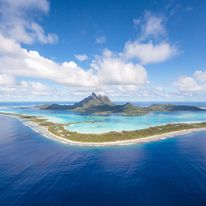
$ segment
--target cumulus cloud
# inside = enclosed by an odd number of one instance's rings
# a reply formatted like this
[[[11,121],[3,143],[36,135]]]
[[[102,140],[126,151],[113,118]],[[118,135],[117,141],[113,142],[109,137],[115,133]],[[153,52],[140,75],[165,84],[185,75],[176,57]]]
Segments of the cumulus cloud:
[[[180,92],[188,93],[205,93],[206,91],[206,71],[204,71],[198,70],[197,72],[196,70],[192,76],[185,76],[178,78],[178,79],[175,83],[175,84],[177,88]]]
[[[185,76],[186,77],[180,77],[176,83],[176,85],[179,91],[186,92],[195,92],[200,90],[201,88],[198,84],[194,78]]]
[[[45,97],[43,98],[55,97],[56,95],[56,91],[53,87],[52,89],[47,85],[40,82],[34,81],[28,81],[24,80],[19,82],[9,81],[10,82],[5,82],[5,76],[1,75],[0,76],[0,86],[1,84],[0,91],[0,97],[4,99],[8,98],[10,100],[33,100],[33,98],[36,98],[41,97],[39,98]],[[3,86],[2,83],[2,79],[3,81]]]
[[[14,85],[24,93],[27,93],[31,95],[31,94],[35,96],[47,96],[52,94],[52,92],[50,88],[46,85],[40,82],[28,81],[21,81],[18,85]],[[54,91],[53,92],[54,94]]]
[[[135,19],[133,21],[136,27],[140,27],[140,35],[139,39],[144,40],[148,38],[158,38],[167,35],[167,31],[165,27],[166,20],[165,16],[161,15],[157,15],[150,13],[152,12],[146,11],[143,17]]]
[[[202,83],[206,83],[206,71],[197,70],[196,72],[195,70],[194,76],[196,80]]]
[[[49,10],[49,2],[46,0],[17,0],[19,1],[13,0],[2,0],[0,1],[1,5],[5,5],[8,10],[13,9],[14,9],[14,12],[18,13],[19,9],[27,9],[29,7],[33,7],[31,8],[39,10],[45,13],[47,13]]]
[[[72,94],[84,94],[92,90],[99,92],[104,92],[109,95],[116,96],[140,96],[147,97],[153,93],[148,90],[141,89],[149,84],[147,72],[143,65],[145,64],[162,62],[167,60],[176,54],[177,49],[169,43],[169,41],[163,40],[156,42],[157,37],[166,36],[166,30],[164,26],[164,19],[150,14],[145,14],[144,20],[140,20],[141,28],[141,37],[133,41],[126,42],[122,51],[118,53],[107,49],[104,50],[102,54],[94,56],[87,68],[83,68],[73,61],[57,62],[49,58],[44,57],[37,51],[23,48],[22,43],[32,44],[36,42],[47,43],[53,43],[55,40],[55,35],[46,33],[39,23],[35,20],[31,14],[35,11],[39,14],[47,14],[49,10],[49,4],[47,0],[20,0],[18,5],[15,0],[0,0],[1,5],[7,10],[9,17],[7,22],[2,20],[6,18],[5,11],[0,11],[0,21],[3,22],[0,26],[0,85],[4,85],[0,89],[0,93],[9,94],[14,93],[17,97],[22,94],[30,96],[47,96],[52,94],[51,90],[47,85],[40,83],[44,80],[66,88]],[[75,54],[75,58],[80,61],[86,61],[89,57],[84,54]],[[96,40],[97,44],[105,43],[107,37],[103,36],[99,36]],[[26,80],[18,82],[19,77]],[[33,81],[26,81],[31,78]]]
[[[164,42],[157,44],[151,43],[153,42],[145,43],[140,43],[139,41],[135,41],[133,42],[127,42],[124,49],[124,56],[128,59],[137,59],[143,64],[156,63],[163,62],[169,59],[175,55],[177,54],[177,49],[173,46],[171,46],[168,42]]]
[[[97,75],[99,80],[101,84],[106,85],[141,85],[147,83],[148,80],[146,71],[143,66],[139,65],[140,64],[129,63],[123,60],[120,56],[112,54],[112,52],[108,50],[105,50],[102,56],[98,57],[93,61],[91,66],[97,71]]]
[[[57,35],[52,33],[46,34],[44,30],[41,25],[37,21],[37,16],[43,14],[47,14],[49,10],[49,2],[46,0],[17,0],[19,1],[13,0],[0,0],[0,8],[1,6],[0,14],[0,32],[4,35],[18,42],[28,44],[32,44],[35,42],[40,42],[44,44],[53,43],[57,41]]]
[[[49,59],[42,56],[36,51],[29,51],[20,47],[17,43],[11,40],[0,35],[0,40],[9,44],[0,44],[0,50],[2,54],[7,53],[0,58],[1,72],[7,75],[12,75],[18,77],[30,77],[40,79],[45,79],[54,81],[54,82],[69,86],[96,87],[103,84],[144,84],[147,80],[147,75],[145,70],[141,65],[126,62],[121,59],[120,56],[114,56],[109,50],[105,51],[103,55],[95,58],[93,61],[89,70],[85,70],[72,61],[60,63],[57,63]]]
[[[136,60],[140,61],[141,64],[147,64],[163,62],[173,57],[177,54],[178,54],[178,50],[176,46],[171,44],[168,40],[167,32],[166,27],[166,20],[165,16],[161,15],[156,15],[148,11],[146,11],[143,17],[135,19],[133,21],[136,27],[139,28],[140,33],[137,39],[133,41],[130,41],[126,42],[123,53],[123,57],[130,60]]]
[[[3,86],[8,86],[13,85],[15,81],[13,77],[5,74],[0,74],[0,85]]]
[[[74,55],[76,59],[80,61],[84,61],[88,60],[88,56],[85,54],[78,54]]]
[[[14,41],[4,37],[0,34],[0,63],[1,67],[0,71],[1,73],[18,77],[31,77],[35,78],[51,80],[58,83],[67,85],[72,86],[76,85],[80,86],[91,86],[96,84],[96,79],[91,73],[86,71],[80,67],[74,62],[70,61],[70,62],[57,63],[49,59],[42,56],[36,51],[29,51],[25,49],[21,48],[19,44]]]

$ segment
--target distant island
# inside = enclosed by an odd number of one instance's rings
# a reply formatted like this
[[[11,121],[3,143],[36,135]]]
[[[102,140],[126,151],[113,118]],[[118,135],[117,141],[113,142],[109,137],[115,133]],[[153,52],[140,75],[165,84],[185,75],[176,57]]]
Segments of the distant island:
[[[157,140],[167,137],[171,136],[199,130],[206,130],[206,122],[192,123],[174,123],[137,130],[129,131],[124,131],[123,127],[121,132],[114,131],[100,134],[85,134],[71,131],[65,127],[74,124],[79,124],[83,122],[66,123],[66,124],[52,122],[45,118],[40,116],[0,112],[1,115],[8,115],[22,120],[24,124],[30,127],[36,131],[46,136],[51,138],[62,142],[71,144],[88,145],[96,146],[103,145],[112,145],[127,144],[138,143]],[[93,92],[91,95],[81,101],[71,105],[50,104],[37,106],[35,107],[44,110],[67,110],[83,114],[108,115],[112,114],[131,115],[143,115],[152,112],[162,112],[185,111],[193,111],[197,112],[206,111],[206,110],[193,106],[182,105],[164,104],[154,104],[150,106],[146,107],[141,107],[133,105],[129,103],[124,104],[120,105],[113,103],[107,96],[97,95]],[[92,120],[86,123],[94,123]]]
[[[182,105],[164,104],[154,104],[150,106],[146,107],[142,107],[133,105],[130,103],[128,103],[120,105],[113,103],[107,96],[97,95],[93,92],[92,94],[81,101],[76,103],[72,105],[66,105],[54,104],[44,105],[38,106],[39,109],[46,110],[68,110],[76,112],[81,114],[85,114],[106,115],[114,114],[127,115],[141,115],[146,114],[152,112],[162,112],[183,111],[206,111],[205,109],[203,109],[193,106]]]
[[[206,130],[206,122],[194,123],[173,123],[165,125],[151,127],[139,130],[128,131],[124,131],[123,127],[121,132],[114,131],[100,134],[85,134],[71,131],[65,127],[75,124],[79,124],[83,122],[68,123],[64,124],[52,122],[42,116],[38,116],[21,114],[12,113],[0,112],[0,114],[4,115],[8,115],[22,120],[24,124],[28,126],[42,134],[46,136],[62,142],[73,144],[88,145],[96,146],[97,145],[106,145],[127,144],[144,142],[149,141],[158,140],[172,135],[176,135],[199,130]],[[162,112],[185,111],[201,112],[206,110],[193,106],[182,105],[164,104],[154,104],[150,106],[146,107],[142,107],[133,105],[129,103],[124,104],[120,105],[113,103],[107,96],[97,95],[93,92],[91,95],[81,101],[71,105],[49,104],[45,105],[37,106],[36,107],[42,110],[67,110],[83,114],[108,115],[112,114],[131,115],[143,115],[152,112]],[[94,123],[93,121],[89,121],[88,123]]]

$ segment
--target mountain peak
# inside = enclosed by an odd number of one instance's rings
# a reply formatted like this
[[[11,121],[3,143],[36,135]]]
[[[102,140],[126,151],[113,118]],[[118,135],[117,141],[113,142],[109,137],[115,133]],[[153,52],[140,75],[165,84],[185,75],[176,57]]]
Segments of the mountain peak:
[[[94,98],[98,98],[98,97],[93,91],[91,96]]]
[[[108,105],[113,105],[113,104],[109,98],[107,96],[97,95],[93,92],[92,93],[92,94],[81,101],[77,103],[74,104],[75,107],[82,107],[86,108],[92,106]]]

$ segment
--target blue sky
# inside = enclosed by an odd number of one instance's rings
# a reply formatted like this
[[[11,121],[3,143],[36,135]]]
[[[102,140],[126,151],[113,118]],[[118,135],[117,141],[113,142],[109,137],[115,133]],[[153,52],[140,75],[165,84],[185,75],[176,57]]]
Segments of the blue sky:
[[[45,0],[0,0],[0,98],[5,101],[34,101],[38,100],[67,101],[78,100],[94,91],[95,92],[105,94],[116,100],[149,101],[205,101],[206,87],[206,72],[205,68],[206,62],[205,56],[206,50],[206,43],[205,38],[206,34],[205,19],[206,2],[202,0],[197,2],[193,0],[155,0],[129,0],[125,1],[106,0],[100,1],[90,0],[86,1],[54,0],[49,1]]]

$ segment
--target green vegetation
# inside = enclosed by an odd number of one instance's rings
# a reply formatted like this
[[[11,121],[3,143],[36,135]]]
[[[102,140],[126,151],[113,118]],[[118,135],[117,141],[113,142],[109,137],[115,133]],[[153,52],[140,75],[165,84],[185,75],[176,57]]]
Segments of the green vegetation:
[[[170,124],[159,126],[152,127],[144,129],[132,131],[112,132],[105,133],[101,134],[82,134],[75,132],[70,131],[66,129],[65,128],[64,126],[70,125],[68,124],[60,124],[47,121],[47,120],[40,117],[26,116],[20,116],[24,119],[26,119],[38,124],[41,126],[47,127],[48,131],[55,135],[71,140],[81,142],[108,142],[115,141],[128,140],[135,139],[152,136],[156,135],[165,134],[171,132],[184,130],[189,129],[206,128],[206,122],[198,123],[194,123],[188,124],[184,123]],[[79,122],[75,123],[78,124]]]
[[[160,111],[158,112],[186,111],[206,111],[203,109],[201,109],[197,107],[191,106],[182,105],[162,104],[156,104],[146,107],[142,107],[133,105],[130,103],[119,105],[112,103],[112,101],[106,96],[97,95],[93,92],[92,95],[84,99],[83,100],[72,105],[61,105],[55,104],[47,105],[43,105],[39,107],[40,109],[49,110],[67,110],[83,114],[107,115],[113,114],[130,115],[130,116],[147,114],[147,113]]]
[[[67,130],[62,126],[55,125],[55,126],[48,127],[48,130],[52,133],[58,136],[60,136],[67,139],[80,142],[107,142],[116,141],[129,140],[152,136],[156,135],[165,134],[171,132],[179,131],[189,129],[206,128],[206,122],[202,122],[204,123],[194,123],[188,124],[184,123],[174,124],[169,124],[161,126],[157,126],[139,130],[132,131],[112,132],[105,133],[101,134],[81,134],[76,132],[72,132]]]
[[[206,122],[196,123],[189,123],[191,124],[183,123],[169,124],[165,125],[152,127],[144,129],[132,131],[112,132],[105,133],[101,134],[82,134],[65,129],[65,126],[67,126],[70,124],[64,124],[51,122],[46,119],[45,118],[32,116],[15,114],[7,113],[0,113],[0,114],[4,114],[12,116],[21,118],[25,121],[30,121],[42,127],[44,127],[51,133],[60,137],[70,140],[80,142],[96,143],[107,142],[119,141],[136,139],[145,137],[149,137],[151,136],[165,134],[171,132],[180,131],[190,129],[195,129],[206,128]],[[78,124],[79,122],[75,123]],[[94,122],[89,122],[92,123]]]

